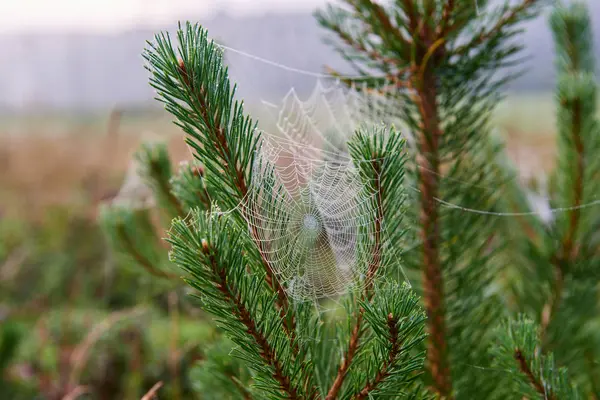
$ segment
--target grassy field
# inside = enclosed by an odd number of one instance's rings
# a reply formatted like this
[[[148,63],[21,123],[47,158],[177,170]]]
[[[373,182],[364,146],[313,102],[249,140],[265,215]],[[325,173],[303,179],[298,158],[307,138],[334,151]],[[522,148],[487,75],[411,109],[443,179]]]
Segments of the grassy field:
[[[144,140],[167,140],[174,162],[191,158],[180,132],[164,113],[113,112],[86,116],[45,115],[0,118],[0,335],[10,320],[20,334],[21,340],[5,375],[12,386],[19,385],[22,393],[45,393],[47,398],[60,398],[81,387],[104,388],[100,398],[137,398],[160,379],[169,383],[163,389],[166,398],[193,398],[188,373],[178,366],[202,356],[197,352],[213,339],[213,331],[201,323],[202,317],[189,302],[183,288],[159,286],[111,255],[96,221],[98,205],[113,198],[119,189],[133,153]],[[546,172],[552,168],[555,149],[554,106],[551,96],[511,96],[499,107],[493,123],[506,140],[508,152],[525,178]]]

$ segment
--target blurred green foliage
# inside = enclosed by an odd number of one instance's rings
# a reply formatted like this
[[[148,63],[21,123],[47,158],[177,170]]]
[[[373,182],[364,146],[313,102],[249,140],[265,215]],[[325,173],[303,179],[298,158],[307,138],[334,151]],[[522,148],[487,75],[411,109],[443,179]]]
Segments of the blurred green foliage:
[[[181,287],[169,288],[144,272],[130,266],[130,262],[112,254],[97,222],[81,209],[65,206],[47,209],[42,219],[37,221],[8,217],[0,219],[0,391],[2,399],[60,399],[77,390],[83,391],[78,398],[103,399],[138,399],[159,381],[165,382],[159,393],[168,398],[193,399],[188,366],[204,356],[200,350],[219,339],[211,324],[203,323],[204,318],[194,306],[193,301]]]

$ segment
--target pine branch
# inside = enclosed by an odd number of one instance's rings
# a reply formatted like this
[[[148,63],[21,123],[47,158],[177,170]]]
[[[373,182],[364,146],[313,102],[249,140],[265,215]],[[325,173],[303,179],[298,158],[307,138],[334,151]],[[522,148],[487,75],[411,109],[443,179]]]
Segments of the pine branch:
[[[387,132],[382,129],[367,133],[359,130],[349,144],[350,153],[359,170],[366,187],[375,194],[372,207],[374,211],[373,220],[374,237],[369,250],[371,254],[364,285],[364,290],[359,301],[371,302],[373,295],[374,283],[383,261],[384,247],[397,245],[398,236],[390,237],[384,237],[384,225],[390,221],[390,230],[398,232],[402,229],[395,229],[402,219],[398,205],[399,196],[397,190],[403,178],[404,150],[404,142],[398,134],[394,131]],[[352,317],[355,321],[352,328],[347,348],[338,368],[337,374],[326,396],[327,400],[335,399],[341,390],[351,365],[361,345],[361,339],[365,330],[363,323],[364,307],[359,307]],[[394,198],[394,203],[390,202],[390,198]]]
[[[171,185],[173,193],[186,208],[188,210],[198,207],[205,210],[210,210],[212,206],[212,199],[205,175],[204,167],[196,162],[189,163],[181,163],[179,173],[171,179]]]
[[[386,74],[392,69],[403,70],[402,84],[386,93],[398,99],[398,112],[415,136],[415,159],[414,184],[419,194],[413,217],[415,221],[415,240],[420,242],[420,255],[409,262],[421,271],[420,287],[428,316],[427,367],[433,381],[433,390],[439,396],[451,399],[455,392],[470,393],[476,397],[488,397],[493,385],[474,384],[473,371],[463,367],[466,358],[475,363],[483,362],[492,319],[489,315],[496,297],[485,294],[492,281],[493,271],[488,237],[484,235],[492,225],[458,211],[440,210],[439,199],[450,200],[480,209],[493,207],[496,200],[491,192],[479,194],[459,192],[451,179],[477,184],[485,181],[494,186],[488,159],[479,155],[487,137],[491,113],[499,97],[498,91],[509,78],[495,79],[495,72],[517,53],[521,46],[510,41],[518,31],[517,24],[536,15],[538,1],[527,0],[513,7],[505,7],[503,15],[493,14],[478,24],[475,3],[448,1],[421,3],[411,0],[399,0],[387,9],[372,1],[348,1],[354,11],[329,11],[329,16],[322,16],[324,26],[350,18],[359,23],[358,34],[345,33],[353,37],[367,31],[377,53],[397,60],[384,66],[382,60],[351,46],[341,50],[347,59],[359,62],[365,58],[360,67],[375,68]],[[464,329],[472,329],[478,338],[469,346],[464,340]],[[363,72],[361,77],[375,90],[385,83],[374,79],[368,81],[369,73]],[[486,324],[478,329],[469,328],[473,318],[485,318]],[[456,223],[463,227],[459,236],[453,233]]]
[[[136,153],[134,157],[139,162],[139,174],[148,186],[152,188],[154,196],[161,207],[168,212],[169,217],[182,216],[186,213],[178,199],[174,196],[170,182],[172,176],[171,163],[166,145],[162,143],[155,144],[145,143],[141,147]]]
[[[585,242],[585,234],[583,212],[579,207],[583,204],[586,194],[593,191],[593,180],[589,179],[596,166],[586,160],[595,156],[595,123],[596,85],[594,79],[594,71],[591,24],[585,5],[576,3],[569,6],[559,5],[553,12],[550,20],[557,54],[558,78],[558,112],[560,148],[556,175],[561,203],[575,206],[557,223],[558,230],[555,234],[559,243],[552,251],[550,258],[554,271],[554,277],[550,284],[551,290],[547,301],[542,309],[541,322],[541,330],[542,340],[545,345],[549,344],[548,331],[558,312],[564,296],[565,282],[570,280],[575,270],[580,255],[579,250]]]
[[[163,34],[156,37],[156,44],[150,44],[150,48],[144,54],[153,75],[151,83],[157,90],[167,109],[177,118],[177,122],[189,136],[187,140],[196,152],[195,156],[202,161],[210,173],[209,180],[215,180],[210,186],[214,188],[217,203],[222,207],[230,207],[235,210],[248,194],[248,179],[255,154],[259,144],[260,135],[256,134],[256,125],[244,113],[243,106],[234,100],[235,87],[231,90],[227,70],[222,63],[222,55],[213,42],[208,40],[206,31],[199,27],[187,24],[185,33],[181,28],[178,33],[180,58],[176,55],[168,36]],[[295,328],[295,319],[289,305],[285,292],[266,259],[266,250],[255,230],[251,233],[259,250],[262,266],[267,273],[266,279],[268,284],[277,295],[277,302],[286,331],[293,337]]]
[[[471,49],[480,45],[492,39],[496,36],[500,36],[505,28],[513,25],[523,17],[523,14],[542,2],[544,0],[524,0],[519,4],[514,6],[506,11],[502,17],[498,19],[494,25],[490,28],[485,27],[467,43],[457,48],[453,53],[458,54],[464,54]]]
[[[595,117],[595,90],[590,88],[590,84],[595,86],[593,80],[587,77],[594,74],[591,43],[592,37],[589,18],[585,5],[575,3],[569,7],[559,6],[553,12],[551,21],[558,61],[558,107],[560,139],[562,144],[558,162],[559,168],[560,196],[575,208],[567,212],[564,231],[560,235],[560,243],[551,258],[555,271],[555,278],[551,285],[552,291],[543,311],[541,324],[543,338],[557,311],[563,292],[566,275],[570,274],[577,259],[580,245],[578,241],[582,220],[582,212],[579,208],[584,201],[586,178],[590,166],[586,165],[586,160],[593,149],[593,132],[590,132],[590,123]]]
[[[168,241],[172,244],[171,259],[190,274],[192,278],[187,282],[198,291],[203,302],[203,308],[217,317],[220,326],[238,346],[235,350],[240,358],[246,361],[249,367],[256,371],[255,386],[276,398],[283,396],[290,399],[313,399],[318,394],[311,383],[312,375],[312,367],[309,362],[295,357],[292,348],[292,341],[286,334],[275,305],[276,298],[269,289],[263,276],[247,273],[248,246],[253,246],[249,238],[245,239],[246,234],[226,216],[211,214],[206,215],[194,210],[191,217],[194,223],[190,225],[181,220],[175,220]]]
[[[497,341],[492,350],[496,366],[512,373],[515,379],[510,392],[506,392],[506,396],[518,396],[535,397],[546,400],[569,399],[581,399],[581,394],[569,380],[567,370],[555,365],[553,354],[542,354],[540,350],[539,328],[530,320],[523,316],[517,319],[509,321],[497,330]]]
[[[395,240],[383,237],[384,230],[383,226],[388,220],[397,223],[401,220],[401,216],[395,213],[392,207],[398,208],[398,198],[394,190],[388,190],[398,186],[403,178],[404,142],[393,130],[389,133],[383,130],[376,130],[369,134],[359,130],[349,144],[351,156],[357,165],[366,186],[375,193],[373,203],[374,216],[373,221],[374,237],[371,246],[371,254],[364,285],[364,290],[359,301],[370,302],[373,297],[374,282],[379,271],[382,266],[382,255],[384,246],[390,242],[396,244]],[[347,376],[350,367],[361,345],[361,338],[364,333],[363,319],[364,307],[360,306],[352,317],[355,321],[350,336],[347,348],[342,359],[333,383],[327,394],[326,399],[331,400],[337,398]],[[390,193],[397,203],[391,204],[389,200]]]
[[[161,262],[166,260],[166,255],[163,248],[159,246],[160,241],[156,234],[155,227],[152,222],[149,210],[140,210],[118,205],[105,205],[101,208],[99,217],[104,232],[107,236],[112,248],[121,255],[127,257],[150,274],[161,279],[169,280],[176,282],[180,280],[180,276],[164,270]]]
[[[516,348],[514,352],[515,361],[516,360],[520,370],[526,377],[529,382],[535,389],[544,399],[553,400],[556,398],[549,395],[537,376],[532,372],[529,366],[530,363],[526,360],[521,349]]]
[[[374,379],[366,384],[364,388],[360,391],[358,395],[354,396],[354,399],[361,400],[367,398],[372,392],[376,390],[381,383],[390,375],[390,369],[399,353],[401,344],[398,335],[398,331],[397,327],[398,319],[394,317],[391,312],[388,316],[388,323],[390,347],[388,359],[381,367],[378,371]]]
[[[150,274],[161,279],[178,280],[181,278],[177,275],[164,271],[154,265],[152,261],[151,261],[139,251],[134,244],[122,225],[117,227],[118,240],[123,247],[124,251],[128,254],[141,266]]]
[[[384,189],[381,184],[381,175],[382,163],[377,153],[375,153],[371,162],[371,166],[374,175],[373,188],[376,194],[375,197],[375,215],[374,232],[375,236],[374,240],[375,244],[373,248],[371,260],[367,270],[366,284],[367,300],[372,297],[372,290],[373,282],[381,265],[382,241],[381,237],[382,233],[384,215],[383,214],[383,203]]]
[[[346,395],[352,393],[352,399],[380,398],[418,392],[413,385],[422,370],[424,358],[424,352],[416,349],[420,347],[425,337],[424,331],[426,315],[419,306],[419,301],[407,284],[402,285],[380,282],[374,290],[374,294],[371,300],[362,301],[366,326],[372,330],[373,334],[370,346],[361,353],[361,363],[367,359],[369,360],[361,373],[353,375],[353,384]]]
[[[242,302],[241,295],[228,283],[225,269],[219,266],[214,254],[217,250],[213,248],[206,241],[202,243],[202,251],[209,261],[209,265],[212,269],[213,274],[218,278],[215,283],[225,299],[229,301],[233,306],[234,314],[245,327],[248,334],[252,336],[261,350],[260,354],[266,363],[274,368],[274,377],[280,385],[282,390],[288,395],[290,399],[299,399],[298,391],[290,385],[290,377],[286,375],[280,362],[275,355],[275,351],[271,346],[264,335],[258,330],[254,321],[251,316],[249,311]]]

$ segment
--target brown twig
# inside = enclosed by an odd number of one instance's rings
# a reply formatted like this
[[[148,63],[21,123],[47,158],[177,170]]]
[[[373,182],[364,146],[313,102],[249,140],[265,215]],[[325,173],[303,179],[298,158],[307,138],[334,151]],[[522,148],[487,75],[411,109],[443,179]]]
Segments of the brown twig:
[[[408,19],[409,25],[410,30],[412,35],[418,35],[418,19],[416,14],[415,5],[412,0],[403,0],[402,2]]]
[[[441,38],[446,37],[450,28],[450,22],[455,5],[455,0],[447,0],[444,5],[441,20],[438,26],[437,32],[437,38]]]
[[[181,278],[178,275],[164,271],[156,267],[150,260],[137,250],[135,246],[123,226],[119,226],[118,231],[120,239],[120,243],[124,246],[127,253],[140,265],[149,273],[154,276],[164,279],[174,280],[178,280]]]
[[[238,379],[232,375],[228,375],[229,379],[238,390],[245,400],[252,400],[252,396],[250,392],[244,385],[240,383]]]
[[[142,400],[150,400],[155,399],[159,390],[163,385],[163,381],[158,381],[157,383],[153,385],[151,389],[140,399]]]
[[[529,382],[536,391],[541,395],[543,399],[551,400],[555,400],[555,396],[551,393],[549,393],[538,378],[534,375],[529,366],[521,350],[517,348],[514,353],[514,357],[518,364],[520,370],[527,378]]]
[[[356,322],[350,337],[349,345],[340,365],[335,379],[324,400],[331,400],[336,399],[338,395],[348,371],[349,368],[359,346],[359,342],[362,331],[363,310],[360,310],[356,318]]]
[[[115,312],[111,314],[91,329],[86,336],[83,341],[80,342],[70,355],[70,368],[69,387],[76,387],[81,373],[87,362],[91,348],[102,336],[106,332],[115,324],[121,320],[128,318],[134,318],[140,315],[146,311],[144,308],[137,307],[129,310]]]
[[[403,79],[405,74],[411,71],[414,67],[406,67],[397,71],[393,74],[388,74],[377,78],[381,79],[385,78],[392,83],[388,85],[380,86],[376,88],[370,88],[362,89],[369,93],[375,93],[384,94],[392,89],[405,88],[409,87],[407,80]],[[361,80],[361,76],[353,77],[344,76],[340,73],[329,66],[325,66],[325,69],[328,74],[337,79],[349,87],[352,87],[353,84]]]
[[[370,0],[362,0],[372,12],[373,10],[374,15],[382,26],[383,30],[380,36],[384,41],[387,41],[390,48],[398,48],[387,40],[389,35],[393,35],[395,40],[399,42],[404,50],[402,56],[405,60],[409,60],[410,50],[413,44],[410,40],[402,36],[401,32],[392,23],[388,15],[381,5]]]
[[[330,27],[342,40],[347,45],[356,51],[364,53],[368,55],[372,59],[380,62],[384,64],[391,64],[396,65],[398,62],[397,58],[387,57],[384,56],[374,49],[368,49],[361,43],[353,39],[347,32],[343,31],[339,25],[331,25]]]
[[[161,174],[160,167],[156,162],[151,162],[150,165],[151,173],[154,177],[154,179],[158,182],[160,190],[167,198],[168,201],[172,206],[175,210],[178,216],[184,216],[185,214],[182,206],[179,200],[175,196],[172,191],[171,185],[167,182],[161,179]]]

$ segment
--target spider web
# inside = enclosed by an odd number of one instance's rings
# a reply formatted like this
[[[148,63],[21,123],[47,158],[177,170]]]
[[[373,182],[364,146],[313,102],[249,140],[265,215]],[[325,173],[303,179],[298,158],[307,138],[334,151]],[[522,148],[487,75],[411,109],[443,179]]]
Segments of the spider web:
[[[302,102],[293,89],[284,97],[273,124],[276,128],[275,134],[263,133],[263,141],[256,156],[249,193],[242,206],[250,229],[264,257],[286,288],[289,296],[297,300],[311,300],[339,295],[360,287],[364,283],[367,270],[375,258],[382,259],[375,238],[381,235],[382,224],[375,224],[379,213],[376,197],[378,191],[364,182],[354,161],[350,158],[346,146],[348,139],[361,123],[391,123],[383,118],[391,115],[386,108],[388,104],[383,96],[373,94],[366,96],[352,88],[346,90],[338,83],[327,87],[320,80],[308,100]]]
[[[301,100],[293,87],[284,97],[280,106],[268,104],[277,111],[274,124],[279,138],[317,150],[321,150],[323,155],[327,157],[331,153],[347,153],[346,143],[358,127],[363,126],[383,125],[385,126],[400,125],[401,121],[397,114],[397,104],[390,100],[389,96],[378,91],[369,89],[365,84],[354,84],[348,88],[343,84],[337,81],[328,85],[318,79],[315,86],[307,100]]]

